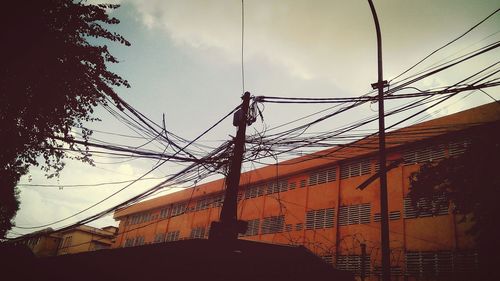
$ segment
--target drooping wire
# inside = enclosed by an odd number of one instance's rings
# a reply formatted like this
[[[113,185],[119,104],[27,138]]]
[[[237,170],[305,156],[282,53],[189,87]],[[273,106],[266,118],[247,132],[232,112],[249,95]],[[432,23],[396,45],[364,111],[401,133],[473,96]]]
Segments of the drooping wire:
[[[494,15],[499,11],[500,11],[500,8],[499,8],[482,20],[470,28],[462,34],[444,45],[435,50],[416,63],[400,74],[390,80],[389,83],[405,74],[413,69],[421,63],[436,53],[443,49],[452,44],[463,37],[469,33],[477,27],[486,21]]]

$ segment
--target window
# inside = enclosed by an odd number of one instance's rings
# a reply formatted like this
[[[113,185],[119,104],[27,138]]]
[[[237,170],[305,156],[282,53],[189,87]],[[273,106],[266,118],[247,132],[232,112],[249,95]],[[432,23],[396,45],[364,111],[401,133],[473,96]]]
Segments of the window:
[[[306,180],[304,179],[305,180],[301,180],[300,183],[300,188],[302,188],[306,186]]]
[[[334,209],[332,208],[326,208],[328,209],[323,209],[307,211],[306,214],[306,229],[308,230],[317,229],[330,228],[334,226]]]
[[[64,238],[63,245],[62,247],[65,248],[70,247],[72,243],[72,236],[68,236]]]
[[[173,231],[171,232],[167,232],[166,235],[165,242],[170,242],[179,240],[180,231]]]
[[[292,190],[296,188],[296,182],[293,182],[289,183],[289,190]]]
[[[288,183],[286,180],[282,180],[282,181],[275,182],[277,181],[270,182],[267,186],[266,194],[271,194],[280,192],[284,192],[288,190]]]
[[[328,264],[333,265],[333,256],[331,255],[324,255],[326,256],[321,256],[322,259]]]
[[[335,181],[336,179],[336,167],[332,167],[327,169],[319,171],[314,172],[309,175],[309,181],[308,185],[310,186],[318,184],[323,184],[329,182]]]
[[[411,149],[404,152],[403,155],[404,165],[409,165],[427,162],[432,161],[437,161],[445,157],[445,152],[444,145],[440,145],[436,146],[430,146],[418,148]]]
[[[391,266],[390,269],[390,275],[393,276],[401,276],[403,275],[402,270],[403,269],[399,266]],[[382,268],[379,266],[375,266],[373,270],[374,275],[379,276],[383,275],[382,274]]]
[[[470,145],[470,140],[462,140],[460,141],[450,142],[448,148],[448,153],[450,157],[458,156],[464,153]]]
[[[130,225],[138,224],[151,221],[152,220],[152,216],[151,213],[147,212],[149,213],[141,213],[133,215],[130,218]]]
[[[215,207],[221,207],[223,204],[225,196],[223,193],[219,193],[221,194],[215,195],[212,199],[212,206]],[[241,199],[242,193],[238,193],[237,198],[238,201],[242,200]]]
[[[295,230],[298,231],[304,230],[303,229],[303,223],[297,223],[295,226]]]
[[[341,206],[339,210],[339,226],[343,226],[355,224],[363,224],[370,223],[371,206],[370,203],[365,203],[361,204],[348,206]]]
[[[204,196],[196,201],[196,205],[195,206],[194,211],[197,211],[206,209],[210,207],[210,203],[211,203],[210,197],[206,196]]]
[[[416,218],[429,217],[441,215],[447,215],[448,211],[449,203],[445,196],[434,196],[432,199],[428,198],[420,198],[416,205],[408,195],[404,200],[404,215],[405,219],[411,219]]]
[[[215,195],[205,196],[197,200],[196,205],[194,208],[195,211],[204,210],[213,207],[221,207],[224,200],[224,195],[225,194],[221,193]]]
[[[274,216],[263,218],[263,221],[261,227],[261,233],[264,234],[279,233],[283,231],[284,225],[284,216],[282,215],[280,216]]]
[[[367,275],[368,275],[370,271],[370,258],[368,255],[364,257],[364,265],[362,268],[362,263],[363,257],[360,255],[339,255],[337,258],[337,269],[342,270],[344,270],[354,272],[355,275],[361,275],[361,271],[364,270],[366,276]]]
[[[156,234],[154,239],[154,243],[161,243],[165,241],[165,238],[166,234],[164,233],[159,233],[157,234]]]
[[[455,252],[449,251],[425,252],[406,252],[405,258],[406,260],[406,274],[412,276],[432,276],[447,275],[451,273],[468,273],[477,272],[478,268],[478,258],[477,251],[471,250],[466,251],[459,251]]]
[[[133,246],[134,242],[134,239],[133,238],[129,238],[127,239],[126,240],[124,246],[125,247],[129,247]]]
[[[205,227],[196,227],[191,230],[190,238],[192,239],[199,238],[204,238],[205,234]]]
[[[344,179],[368,174],[371,172],[370,161],[369,159],[363,159],[355,161],[346,163],[341,165],[340,168],[340,179]]]
[[[389,214],[389,220],[397,220],[401,218],[401,212],[399,211],[390,211]],[[373,217],[373,222],[380,222],[381,220],[381,214],[379,213],[375,213]]]
[[[260,219],[253,219],[255,220],[251,220],[247,221],[248,225],[247,230],[244,234],[241,234],[241,236],[251,236],[258,235],[258,233],[260,225]]]
[[[168,217],[170,209],[169,211],[169,208],[163,208],[160,212],[160,219],[163,219]]]
[[[187,203],[183,202],[185,203],[177,203],[172,205],[171,208],[171,217],[179,215],[185,213],[185,212],[187,208]]]
[[[255,198],[264,195],[264,192],[265,186],[252,186],[245,189],[244,198],[246,199]]]
[[[134,246],[139,246],[144,245],[144,242],[145,240],[143,236],[140,236],[135,238]]]

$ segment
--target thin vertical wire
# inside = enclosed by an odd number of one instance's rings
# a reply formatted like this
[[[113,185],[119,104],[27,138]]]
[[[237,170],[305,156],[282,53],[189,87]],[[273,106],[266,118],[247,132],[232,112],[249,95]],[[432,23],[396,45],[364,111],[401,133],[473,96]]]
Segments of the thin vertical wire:
[[[242,85],[242,93],[246,92],[245,91],[245,86],[244,67],[244,0],[242,0],[241,9],[242,13],[241,18],[242,22],[241,23],[241,65]]]

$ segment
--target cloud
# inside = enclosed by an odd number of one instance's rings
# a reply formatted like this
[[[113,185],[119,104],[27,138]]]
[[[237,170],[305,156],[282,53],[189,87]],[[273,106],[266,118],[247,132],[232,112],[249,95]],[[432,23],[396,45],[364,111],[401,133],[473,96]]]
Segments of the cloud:
[[[359,65],[374,65],[375,61],[374,53],[364,42],[373,39],[365,35],[373,33],[371,19],[365,17],[365,13],[354,12],[360,7],[356,5],[343,6],[331,1],[318,1],[314,6],[308,1],[246,1],[245,6],[245,41],[244,45],[245,61],[248,65],[262,57],[277,65],[283,66],[297,79],[327,79],[339,85],[346,85],[345,80],[352,81],[353,72],[360,74],[374,72]],[[241,59],[241,1],[165,1],[161,0],[143,1],[129,0],[140,16],[142,23],[149,28],[166,32],[179,47],[187,47],[203,50],[213,47],[224,51],[226,60],[231,63],[239,64]],[[367,59],[372,59],[372,63],[366,63]],[[347,21],[345,14],[351,14]]]
[[[312,80],[322,79],[355,95],[359,95],[370,89],[370,84],[376,80],[376,42],[374,25],[368,4],[362,1],[319,1],[289,0],[261,1],[245,1],[245,64],[257,63],[258,59],[263,57],[272,63],[284,67],[295,79]],[[461,6],[452,1],[430,5],[408,1],[378,1],[377,8],[382,28],[383,41],[385,50],[384,57],[386,76],[393,76],[460,33],[475,23],[474,16],[481,17],[488,13],[488,5],[495,5],[491,0],[483,6],[465,2]],[[230,0],[209,1],[203,0],[151,0],[147,1],[135,0],[124,0],[123,4],[129,4],[135,9],[144,25],[155,31],[163,31],[180,47],[204,50],[214,48],[222,50],[225,54],[224,59],[231,63],[239,64],[241,59],[241,2]],[[443,16],[441,12],[444,8],[450,16]]]

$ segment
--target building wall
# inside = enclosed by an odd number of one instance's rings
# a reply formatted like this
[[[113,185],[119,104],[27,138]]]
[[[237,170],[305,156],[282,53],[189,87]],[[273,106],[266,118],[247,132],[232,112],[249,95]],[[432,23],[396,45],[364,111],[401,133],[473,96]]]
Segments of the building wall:
[[[71,254],[90,251],[98,250],[110,247],[113,242],[111,237],[101,235],[100,233],[93,233],[88,231],[84,231],[80,229],[72,229],[68,231],[61,234],[61,240],[57,254],[58,255]]]
[[[25,243],[32,251],[35,256],[39,257],[43,257],[52,256],[56,255],[58,249],[60,238],[55,236],[47,235],[43,235],[35,237],[30,239]]]
[[[284,244],[303,245],[340,269],[361,272],[361,244],[366,245],[367,258],[365,270],[372,280],[377,280],[381,262],[379,184],[377,179],[362,191],[355,188],[376,173],[377,165],[376,155],[371,150],[359,151],[352,150],[344,155],[351,156],[341,160],[324,157],[313,165],[299,163],[293,167],[286,161],[280,165],[256,170],[243,174],[239,193],[238,218],[249,222],[249,229],[242,239]],[[425,275],[441,275],[456,271],[460,265],[465,272],[475,270],[477,266],[477,255],[474,251],[473,239],[465,233],[468,227],[453,214],[448,206],[434,212],[417,212],[406,198],[409,190],[409,177],[423,162],[434,161],[462,153],[467,145],[466,136],[440,134],[431,136],[416,137],[402,145],[389,148],[388,160],[404,159],[403,163],[388,172],[388,192],[389,196],[391,264],[395,280],[426,280]],[[179,239],[204,238],[208,236],[210,221],[218,221],[220,210],[222,179],[198,187],[193,190],[185,191],[140,203],[124,211],[117,212],[114,217],[119,220],[119,234],[113,247],[123,247],[170,241]],[[461,115],[446,119],[456,125],[465,120],[474,121]],[[500,111],[497,105],[494,114],[487,115],[498,121]],[[447,124],[442,120],[437,120],[432,126]],[[479,118],[486,116],[469,112]],[[364,141],[365,146],[375,141]]]

